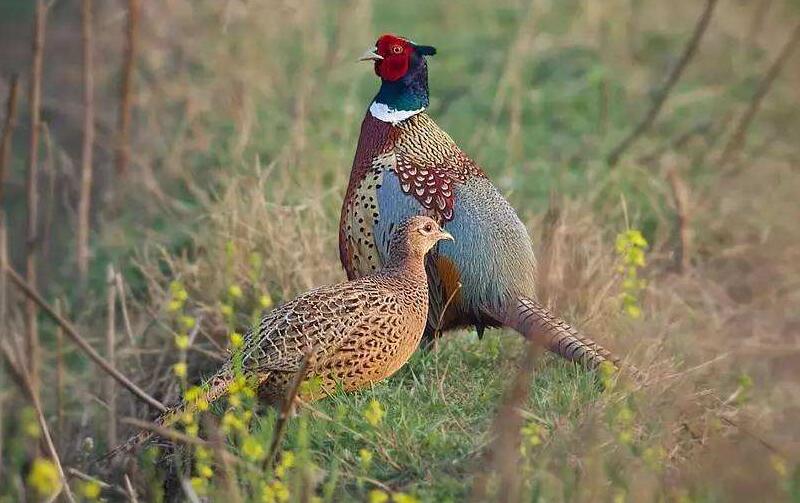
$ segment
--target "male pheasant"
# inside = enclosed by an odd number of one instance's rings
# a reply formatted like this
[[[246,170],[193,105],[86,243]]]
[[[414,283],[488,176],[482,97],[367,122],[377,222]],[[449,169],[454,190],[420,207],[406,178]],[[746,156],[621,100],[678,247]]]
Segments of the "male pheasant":
[[[304,401],[314,400],[334,391],[339,384],[347,391],[360,389],[389,377],[404,365],[418,346],[425,328],[428,305],[428,288],[424,263],[424,256],[440,239],[454,239],[429,217],[415,215],[398,226],[389,246],[387,260],[380,270],[355,280],[314,289],[271,311],[246,336],[241,352],[241,368],[245,378],[254,383],[259,399],[269,405],[278,405],[282,402],[295,375],[301,370],[304,359],[309,358],[306,379],[318,378],[320,385],[298,397]],[[203,398],[208,404],[224,396],[234,379],[233,358],[209,381]],[[106,459],[135,448],[150,437],[150,433],[142,433],[105,455]],[[158,424],[171,425],[192,404],[171,409],[159,419]]]
[[[374,49],[368,50],[361,59],[374,62],[374,70],[381,80],[381,85],[364,118],[341,214],[339,238],[340,258],[349,279],[371,274],[389,260],[390,241],[400,222],[412,215],[424,214],[433,217],[455,237],[453,243],[441,243],[428,255],[427,262],[430,290],[430,305],[426,334],[473,325],[481,337],[485,327],[508,326],[565,358],[594,368],[607,360],[618,367],[618,359],[600,345],[585,337],[538,302],[535,290],[535,261],[533,247],[525,227],[513,209],[485,174],[425,112],[429,100],[426,56],[433,56],[437,50],[388,33],[379,38]]]

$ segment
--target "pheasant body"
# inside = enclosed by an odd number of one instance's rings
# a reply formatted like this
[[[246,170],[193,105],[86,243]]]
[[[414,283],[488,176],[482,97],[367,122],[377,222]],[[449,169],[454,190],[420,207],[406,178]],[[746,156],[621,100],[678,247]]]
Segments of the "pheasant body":
[[[243,377],[253,384],[260,401],[268,405],[280,405],[285,398],[290,385],[307,360],[306,374],[301,379],[315,379],[319,385],[302,390],[298,397],[305,401],[315,400],[333,392],[340,386],[346,391],[356,390],[376,383],[392,375],[404,365],[416,349],[424,331],[428,306],[428,289],[424,264],[425,253],[440,239],[453,239],[435,221],[422,215],[406,220],[399,226],[391,243],[388,259],[380,270],[348,282],[320,287],[305,293],[266,314],[257,325],[245,335],[245,342],[239,354]],[[210,403],[224,397],[235,378],[233,354],[225,364],[206,384],[202,399]],[[196,408],[196,401],[172,408],[158,419],[157,424],[170,427],[185,412]],[[150,433],[141,433],[110,453],[106,458],[134,448],[151,437]]]
[[[423,110],[404,110],[406,100],[380,101],[395,96],[404,85],[408,94],[425,97],[415,102],[427,104],[427,64],[423,56],[436,52],[394,35],[384,35],[379,39],[375,50],[364,55],[375,62],[375,70],[382,80],[381,88],[364,119],[341,215],[339,236],[340,258],[349,278],[355,278],[375,272],[387,259],[389,243],[398,224],[411,215],[427,215],[441,223],[455,238],[454,242],[439,243],[428,256],[426,264],[430,289],[427,333],[474,325],[481,335],[486,326],[509,326],[564,357],[594,367],[607,360],[617,363],[610,353],[547,311],[536,299],[535,279],[536,263],[532,244],[526,228],[511,206],[484,173]],[[405,67],[407,71],[398,77],[394,69]],[[384,92],[389,86],[393,93]]]

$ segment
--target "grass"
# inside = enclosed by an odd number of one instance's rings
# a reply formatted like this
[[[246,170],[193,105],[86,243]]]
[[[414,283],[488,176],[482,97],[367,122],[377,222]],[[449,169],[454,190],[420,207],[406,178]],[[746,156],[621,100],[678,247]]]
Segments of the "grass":
[[[110,166],[122,15],[117,5],[97,6],[97,153],[90,287],[82,299],[74,291],[73,195],[80,133],[78,63],[72,56],[78,32],[73,4],[58,2],[50,14],[44,88],[50,145],[44,149],[43,196],[43,246],[39,287],[49,300],[62,299],[81,333],[98,349],[105,347],[105,271],[109,262],[123,272],[131,333],[117,314],[117,366],[152,395],[169,404],[218,366],[218,355],[265,308],[312,287],[341,280],[336,241],[339,210],[364,109],[378,86],[370,69],[353,61],[382,31],[393,31],[438,48],[431,65],[431,115],[484,168],[527,224],[537,250],[539,296],[564,317],[638,366],[651,384],[645,388],[604,378],[547,355],[538,358],[524,397],[509,396],[525,348],[516,334],[496,329],[479,341],[473,331],[447,334],[433,350],[419,351],[395,377],[358,393],[336,395],[299,411],[281,444],[283,470],[255,470],[271,440],[277,412],[260,410],[249,420],[246,407],[217,408],[248,427],[228,427],[229,451],[247,461],[226,479],[224,462],[201,458],[190,476],[214,500],[303,501],[465,501],[485,476],[489,499],[498,499],[509,479],[521,485],[519,501],[800,501],[798,358],[798,177],[798,63],[796,54],[773,85],[735,161],[720,167],[714,161],[769,63],[799,18],[791,1],[720,2],[702,44],[654,125],[612,170],[603,159],[645,111],[652,94],[688,37],[701,7],[695,2],[617,1],[317,2],[170,0],[144,8],[137,76],[133,160],[130,178],[119,180]],[[89,465],[107,446],[104,376],[70,345],[59,358],[54,326],[42,316],[44,409],[64,464],[106,481],[101,497],[120,500],[126,489],[120,471]],[[57,484],[36,443],[35,417],[9,372],[0,381],[2,460],[0,501],[45,500],[35,487]],[[9,220],[12,262],[20,268],[23,249],[25,121],[16,135],[4,209]],[[689,187],[690,267],[675,273],[676,213],[669,168]],[[29,33],[0,20],[0,98],[7,69],[24,66]],[[647,241],[644,267],[623,274],[615,240],[638,229]],[[164,471],[151,462],[129,472],[141,502],[157,496]],[[117,388],[118,417],[153,417],[126,392]],[[15,25],[26,24],[31,11],[21,0],[0,8]],[[23,333],[16,294],[2,333]],[[79,497],[91,501],[100,487],[71,476],[70,484]],[[518,427],[500,414],[510,402],[520,419]],[[504,434],[519,448],[495,452]],[[65,363],[65,382],[56,384],[57,361]],[[188,365],[186,380],[173,373],[180,361]],[[187,349],[176,348],[177,338],[191,335]],[[504,479],[507,459],[513,460],[513,477]],[[56,397],[60,388],[65,398],[59,414]]]

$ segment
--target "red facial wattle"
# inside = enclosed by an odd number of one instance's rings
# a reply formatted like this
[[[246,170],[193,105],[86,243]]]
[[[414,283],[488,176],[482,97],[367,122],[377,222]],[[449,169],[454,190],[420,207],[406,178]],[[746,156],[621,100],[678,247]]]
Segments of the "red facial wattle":
[[[382,60],[376,60],[374,65],[375,73],[383,79],[389,81],[396,81],[403,77],[409,70],[411,56],[414,50],[414,46],[406,40],[392,35],[384,35],[376,42],[376,53],[382,57]]]

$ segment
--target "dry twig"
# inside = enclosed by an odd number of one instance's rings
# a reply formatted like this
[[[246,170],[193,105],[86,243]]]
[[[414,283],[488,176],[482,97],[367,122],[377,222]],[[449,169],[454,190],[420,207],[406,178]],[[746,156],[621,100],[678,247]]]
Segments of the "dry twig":
[[[0,138],[0,206],[3,201],[3,190],[7,174],[7,167],[10,160],[13,133],[17,123],[17,109],[19,82],[19,76],[15,73],[11,78],[11,82],[6,107],[6,112],[2,135]]]
[[[671,190],[676,212],[676,226],[678,241],[678,245],[675,258],[675,265],[678,272],[681,273],[685,272],[689,266],[689,257],[691,242],[690,223],[689,225],[690,214],[689,190],[679,173],[678,168],[674,166],[670,166],[667,171],[667,179],[670,185]]]
[[[638,138],[650,128],[660,112],[670,92],[695,54],[702,38],[708,26],[718,0],[706,0],[705,7],[695,26],[694,32],[688,41],[679,59],[670,71],[664,83],[655,95],[647,113],[637,125],[610,153],[607,157],[607,163],[613,168],[623,155]]]
[[[43,0],[37,0],[36,4],[32,48],[32,60],[29,87],[30,139],[28,156],[26,190],[27,214],[26,281],[35,287],[37,283],[36,272],[36,253],[38,237],[38,185],[37,181],[38,171],[39,137],[41,126],[40,114],[41,102],[41,88],[44,41],[47,11]],[[36,303],[27,298],[25,306],[27,356],[32,388],[38,399],[39,393],[39,371],[40,351],[38,333]]]
[[[65,435],[64,420],[64,381],[65,377],[64,360],[63,333],[63,329],[60,325],[56,325],[56,407],[57,419],[56,434],[60,450],[65,444],[64,433]],[[56,299],[54,309],[58,315],[62,315],[62,303],[60,299]],[[6,275],[2,274],[3,278]]]
[[[106,342],[106,354],[109,364],[113,367],[115,364],[115,340],[116,320],[115,311],[116,297],[115,272],[113,266],[109,264],[107,272],[107,319]],[[117,414],[116,401],[116,392],[114,380],[110,375],[106,380],[106,396],[108,424],[107,437],[108,445],[112,446],[117,444],[117,431],[116,418]]]
[[[139,0],[127,0],[128,7],[124,56],[122,67],[122,77],[120,89],[120,104],[118,120],[118,134],[115,164],[117,174],[123,176],[127,173],[130,156],[130,132],[133,86],[135,59],[136,57],[140,9]]]
[[[11,368],[16,367],[16,373],[21,380],[24,390],[31,402],[35,410],[40,429],[43,435],[46,446],[59,474],[64,492],[69,502],[76,503],[70,488],[59,457],[51,436],[36,389],[34,387],[28,370],[24,368],[24,362],[22,358],[18,358],[16,364],[9,345],[7,341],[3,341],[2,348],[3,355],[7,365]]]
[[[63,328],[67,336],[76,344],[97,364],[106,372],[110,374],[116,381],[143,401],[162,413],[167,411],[166,407],[157,400],[149,395],[112,366],[79,334],[69,321],[57,314],[53,308],[47,304],[34,288],[30,285],[15,271],[10,267],[6,267],[6,273],[25,295],[41,308],[58,324]]]
[[[512,385],[507,389],[505,397],[495,416],[491,430],[494,438],[487,456],[494,469],[500,477],[499,490],[496,500],[504,502],[513,502],[519,500],[519,479],[520,434],[523,424],[524,418],[520,411],[528,397],[529,384],[534,370],[536,361],[543,348],[533,343],[528,343],[528,348]],[[488,485],[491,470],[482,470],[475,479],[470,500],[476,502],[487,501]]]
[[[742,147],[745,142],[746,135],[752,121],[759,110],[762,102],[788,60],[800,42],[800,22],[794,29],[792,33],[760,82],[745,111],[742,115],[721,154],[718,161],[718,165],[723,165],[730,161],[734,155]]]
[[[82,0],[82,42],[83,64],[83,135],[81,157],[81,178],[78,210],[76,258],[81,288],[85,288],[88,274],[89,258],[90,209],[93,171],[94,121],[94,106],[93,91],[94,87],[93,70],[93,59],[92,0]]]
[[[311,356],[315,351],[314,347],[305,354],[305,355],[298,370],[295,375],[287,392],[281,407],[280,413],[275,425],[270,448],[264,462],[264,467],[268,469],[272,467],[276,459],[277,455],[282,439],[285,433],[285,428],[292,411],[293,406],[297,397],[301,383],[305,380],[309,370]]]

